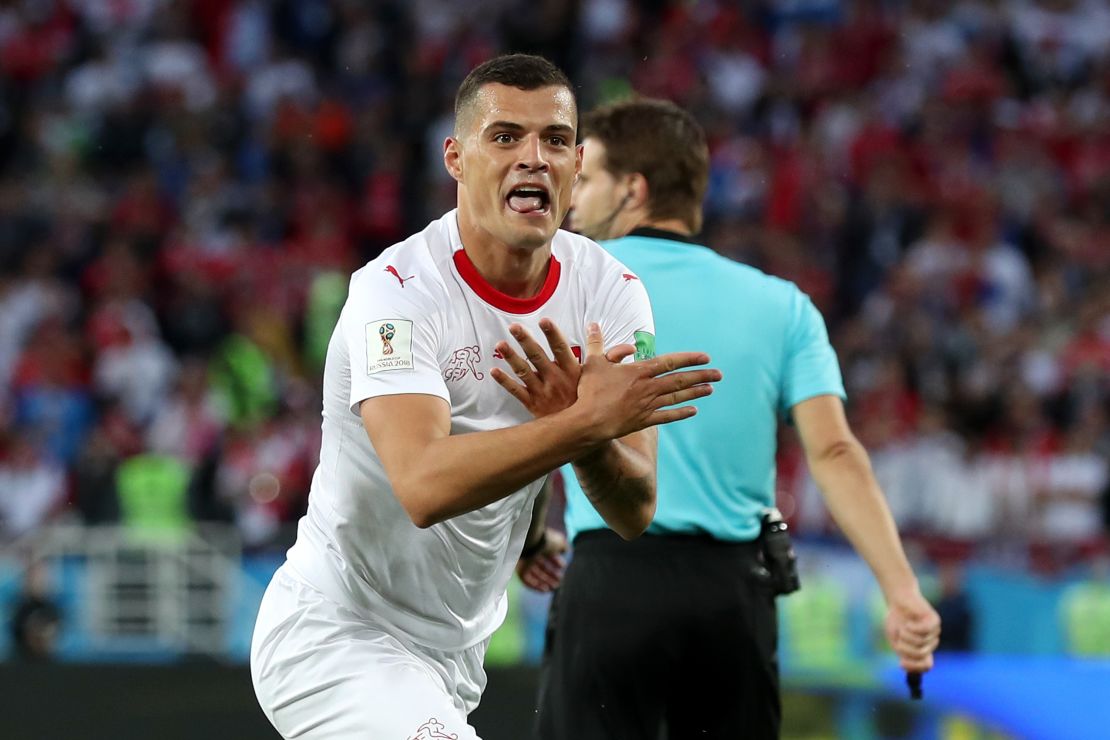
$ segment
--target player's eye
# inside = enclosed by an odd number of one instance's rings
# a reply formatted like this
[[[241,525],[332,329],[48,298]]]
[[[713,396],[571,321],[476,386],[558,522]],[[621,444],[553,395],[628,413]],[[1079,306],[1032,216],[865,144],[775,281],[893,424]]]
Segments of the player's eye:
[[[566,145],[566,139],[561,136],[553,136],[549,137],[548,141],[550,145],[558,147],[562,147]]]
[[[494,136],[494,141],[499,144],[507,144],[512,143],[513,139],[512,135],[505,133],[499,133]]]

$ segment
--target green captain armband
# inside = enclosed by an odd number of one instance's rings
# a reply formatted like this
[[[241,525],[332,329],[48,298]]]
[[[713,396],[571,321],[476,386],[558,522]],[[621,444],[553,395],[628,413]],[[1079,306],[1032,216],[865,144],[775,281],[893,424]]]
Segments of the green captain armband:
[[[644,331],[634,331],[635,354],[634,361],[640,361],[650,359],[655,357],[655,336],[651,333]]]

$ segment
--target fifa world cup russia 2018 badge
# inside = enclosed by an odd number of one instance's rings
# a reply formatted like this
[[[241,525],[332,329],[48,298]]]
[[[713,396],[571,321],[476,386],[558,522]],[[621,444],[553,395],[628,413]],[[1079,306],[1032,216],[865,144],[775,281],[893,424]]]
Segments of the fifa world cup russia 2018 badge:
[[[385,318],[365,324],[365,334],[367,361],[367,374],[398,370],[410,370],[414,367],[413,344],[413,321],[399,318]]]
[[[385,323],[379,329],[379,333],[383,346],[382,355],[391,355],[394,351],[391,341],[395,334],[395,327],[390,323]]]

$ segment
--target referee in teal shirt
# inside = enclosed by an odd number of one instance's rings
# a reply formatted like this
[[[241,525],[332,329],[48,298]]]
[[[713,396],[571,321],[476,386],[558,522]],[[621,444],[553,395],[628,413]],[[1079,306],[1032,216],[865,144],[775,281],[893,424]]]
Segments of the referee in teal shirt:
[[[939,618],[921,595],[867,456],[845,423],[841,374],[820,313],[797,286],[718,255],[690,237],[701,228],[701,204],[709,172],[705,136],[691,116],[670,103],[640,99],[599,109],[583,118],[583,167],[574,193],[573,228],[605,245],[645,286],[652,301],[659,354],[695,345],[707,352],[724,376],[712,396],[697,401],[698,415],[682,423],[658,429],[657,510],[647,533],[628,543],[609,530],[587,498],[571,467],[564,469],[567,532],[575,551],[552,603],[536,727],[541,740],[638,740],[778,737],[780,722],[774,591],[767,577],[760,536],[763,514],[774,505],[776,434],[780,420],[790,420],[798,429],[810,468],[836,522],[875,574],[888,604],[886,634],[906,670],[928,671],[939,635]],[[540,527],[517,568],[526,584],[553,583],[559,564]]]
[[[841,398],[845,395],[836,355],[828,340],[824,321],[812,302],[795,285],[726,258],[676,232],[639,227],[625,237],[604,243],[605,248],[643,281],[651,300],[656,323],[656,351],[661,354],[691,346],[702,347],[717,367],[727,368],[726,380],[717,384],[712,397],[693,402],[699,413],[685,424],[659,430],[657,490],[661,493],[648,533],[706,535],[721,541],[751,541],[757,538],[764,509],[774,506],[776,435],[778,422],[798,403],[826,393]],[[586,498],[574,475],[564,470],[567,500],[566,527],[570,540],[584,532],[606,529],[606,524]]]

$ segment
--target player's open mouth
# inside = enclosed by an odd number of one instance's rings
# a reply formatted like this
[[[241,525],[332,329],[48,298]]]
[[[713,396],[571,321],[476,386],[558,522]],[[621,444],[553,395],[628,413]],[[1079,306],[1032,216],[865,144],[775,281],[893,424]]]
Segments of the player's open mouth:
[[[546,215],[549,211],[550,197],[545,187],[531,185],[522,185],[514,188],[510,191],[506,199],[507,204],[512,211],[522,214]]]

